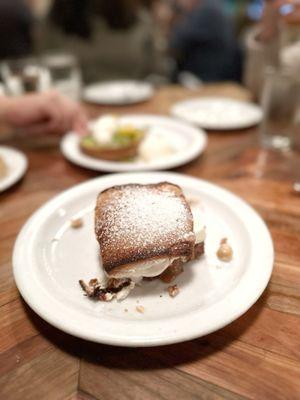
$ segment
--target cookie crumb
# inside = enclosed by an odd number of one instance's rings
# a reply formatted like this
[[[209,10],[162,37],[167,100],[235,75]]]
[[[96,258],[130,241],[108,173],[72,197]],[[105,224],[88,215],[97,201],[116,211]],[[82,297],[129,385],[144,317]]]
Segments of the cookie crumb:
[[[70,226],[75,229],[81,228],[83,225],[83,219],[81,218],[75,218],[77,219],[72,219],[70,222]]]
[[[232,260],[233,255],[233,251],[231,247],[228,243],[228,239],[226,238],[222,238],[224,239],[221,239],[219,248],[216,254],[220,261],[229,262]]]
[[[128,312],[128,309],[124,309],[124,312]]]
[[[179,289],[177,285],[176,284],[172,286],[167,287],[169,288],[167,289],[170,297],[176,297],[179,293]]]
[[[144,313],[145,310],[143,306],[136,306],[136,311],[140,313]]]

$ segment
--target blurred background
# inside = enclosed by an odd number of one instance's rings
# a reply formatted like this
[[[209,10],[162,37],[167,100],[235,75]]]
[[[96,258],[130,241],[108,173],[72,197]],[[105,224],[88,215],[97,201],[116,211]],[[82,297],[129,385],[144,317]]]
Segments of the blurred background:
[[[275,65],[281,62],[296,75],[300,72],[299,12],[298,1],[226,0],[0,0],[0,42],[1,78],[5,85],[4,90],[13,94],[29,91],[47,89],[51,82],[59,81],[64,92],[62,76],[68,76],[69,86],[65,92],[75,98],[79,96],[81,84],[116,79],[132,79],[147,80],[158,85],[171,82],[192,85],[204,82],[238,81],[247,86],[257,99],[260,93],[265,65]],[[22,73],[22,88],[15,78]]]

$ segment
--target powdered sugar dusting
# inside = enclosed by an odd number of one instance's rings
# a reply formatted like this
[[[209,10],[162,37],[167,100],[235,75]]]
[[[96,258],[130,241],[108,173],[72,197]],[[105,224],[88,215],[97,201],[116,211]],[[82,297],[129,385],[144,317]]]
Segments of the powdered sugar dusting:
[[[151,254],[155,253],[159,254],[166,245],[174,245],[183,240],[187,240],[193,237],[193,225],[190,214],[185,201],[178,193],[171,184],[162,185],[125,185],[121,187],[109,189],[114,192],[98,200],[98,207],[101,212],[96,221],[96,234],[105,253],[112,251],[116,248],[127,254],[130,253],[132,257],[139,259],[139,252],[147,256],[147,249],[151,250]]]

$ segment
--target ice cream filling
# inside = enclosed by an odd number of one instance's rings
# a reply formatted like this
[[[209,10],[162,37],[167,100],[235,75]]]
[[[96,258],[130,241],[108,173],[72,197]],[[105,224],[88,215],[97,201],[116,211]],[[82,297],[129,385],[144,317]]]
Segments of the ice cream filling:
[[[182,261],[186,261],[185,257],[179,257],[171,258],[163,258],[145,261],[134,264],[131,268],[127,268],[110,275],[112,277],[120,279],[121,278],[138,279],[142,277],[156,277],[162,273],[172,264],[174,260],[178,259],[182,259]],[[205,228],[197,218],[197,222],[194,225],[194,230],[196,239],[195,242],[196,245],[203,242],[205,239]]]

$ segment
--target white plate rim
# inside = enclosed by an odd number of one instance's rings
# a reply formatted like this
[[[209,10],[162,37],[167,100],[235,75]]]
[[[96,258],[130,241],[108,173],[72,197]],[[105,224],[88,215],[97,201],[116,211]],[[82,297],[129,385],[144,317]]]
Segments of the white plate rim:
[[[260,106],[252,102],[240,100],[234,98],[221,96],[202,96],[200,97],[195,97],[179,101],[172,105],[170,112],[171,115],[179,119],[199,127],[203,129],[209,130],[220,131],[228,132],[232,130],[246,129],[258,125],[262,121],[263,117],[263,111]],[[207,101],[224,101],[238,104],[245,105],[251,108],[257,112],[257,116],[250,121],[246,121],[238,123],[227,124],[222,126],[220,125],[215,125],[212,123],[201,123],[187,117],[182,116],[180,112],[177,111],[179,107],[192,105]]]
[[[116,174],[93,179],[78,185],[53,198],[32,215],[20,232],[16,241],[13,252],[13,271],[17,286],[23,298],[36,313],[45,320],[56,327],[72,335],[88,340],[100,343],[122,346],[138,347],[164,345],[186,341],[206,335],[224,327],[245,313],[257,300],[261,295],[266,287],[272,274],[274,258],[274,252],[272,238],[265,223],[252,207],[243,200],[227,190],[206,181],[195,178],[174,173],[166,172],[162,173],[140,173]],[[37,222],[42,220],[53,207],[58,207],[65,201],[88,186],[96,185],[100,181],[103,185],[111,186],[116,181],[125,183],[146,176],[153,181],[154,176],[158,180],[170,180],[183,186],[184,183],[201,185],[202,190],[212,191],[233,203],[234,207],[238,205],[241,209],[240,213],[258,229],[260,233],[250,237],[258,246],[255,262],[259,261],[259,267],[253,262],[253,270],[247,272],[252,278],[250,292],[248,281],[244,279],[224,298],[211,307],[208,311],[220,310],[220,306],[231,311],[229,315],[211,323],[204,328],[202,323],[197,318],[197,313],[195,313],[193,325],[189,324],[188,329],[172,334],[143,339],[134,336],[129,338],[125,335],[112,335],[97,331],[92,332],[85,329],[84,324],[80,326],[66,318],[65,310],[54,313],[49,310],[48,303],[41,305],[40,300],[35,291],[38,287],[32,287],[33,282],[25,271],[24,266],[31,256],[27,251],[29,246],[24,246],[33,227]],[[184,327],[188,316],[183,316],[182,320]],[[145,321],[146,326],[152,321]],[[260,275],[256,276],[257,271]]]
[[[25,154],[19,150],[16,149],[12,147],[3,145],[0,145],[0,150],[7,153],[7,155],[12,154],[18,158],[18,165],[16,165],[15,169],[11,175],[5,176],[0,184],[0,193],[4,192],[5,191],[17,183],[25,174],[28,168],[28,160]]]
[[[129,118],[145,118],[153,120],[153,124],[156,121],[175,125],[183,131],[188,131],[193,137],[193,142],[185,152],[181,156],[166,158],[166,160],[159,160],[154,164],[141,164],[118,162],[114,162],[98,159],[84,155],[84,160],[82,161],[70,153],[68,147],[69,143],[77,134],[74,132],[70,132],[63,136],[60,145],[61,152],[67,160],[80,167],[96,171],[105,172],[125,172],[148,171],[155,171],[176,168],[189,163],[198,157],[205,151],[207,144],[207,135],[205,131],[178,119],[157,114],[125,114],[120,117]]]
[[[154,88],[152,84],[148,82],[136,80],[131,80],[113,80],[101,82],[96,82],[88,85],[83,89],[82,98],[85,102],[92,104],[104,105],[111,106],[122,106],[138,104],[146,101],[152,98],[154,94]],[[142,86],[148,89],[143,96],[141,95],[135,99],[121,100],[106,100],[106,101],[99,99],[94,98],[88,94],[88,91],[94,88],[99,88],[100,91],[104,86],[113,85],[117,85],[117,84],[121,85],[128,84],[133,84],[137,86]]]

